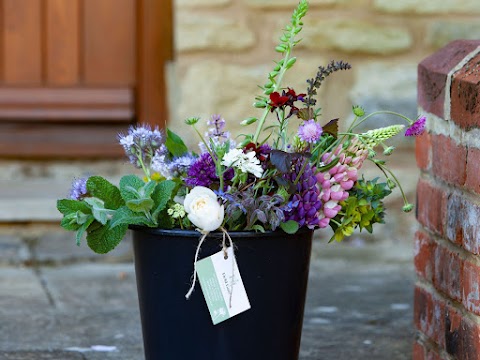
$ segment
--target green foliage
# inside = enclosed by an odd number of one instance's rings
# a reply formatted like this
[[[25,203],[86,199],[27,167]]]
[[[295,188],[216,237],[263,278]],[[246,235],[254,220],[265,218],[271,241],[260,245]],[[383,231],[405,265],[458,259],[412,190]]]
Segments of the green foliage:
[[[95,252],[99,254],[103,254],[107,253],[115,248],[120,242],[124,237],[129,225],[123,224],[113,228],[106,226],[97,226],[87,232],[87,242],[89,247]]]
[[[188,148],[187,147],[181,138],[181,137],[176,134],[172,131],[168,129],[167,130],[167,138],[165,144],[170,153],[175,157],[178,157],[183,155],[187,153],[188,152]]]
[[[282,229],[284,231],[289,234],[293,234],[297,232],[299,228],[299,223],[293,220],[287,220],[289,221],[280,224],[280,226]]]
[[[109,182],[105,179],[99,176],[93,176],[88,179],[87,184],[87,188],[88,192],[91,197],[95,197],[103,201],[105,208],[112,209],[116,209],[123,205],[124,203],[118,188],[114,185]]]
[[[340,202],[343,211],[336,216],[331,224],[334,234],[330,241],[341,241],[346,237],[352,235],[355,229],[358,228],[361,230],[365,229],[372,234],[374,223],[383,223],[385,214],[384,209],[383,199],[392,192],[386,183],[377,183],[378,178],[368,181],[363,180],[365,179],[358,180],[354,187],[350,192],[350,196],[344,201]]]
[[[161,212],[166,212],[166,205],[172,198],[177,185],[174,181],[166,180],[161,182],[151,181],[145,182],[133,174],[122,177],[118,188],[99,176],[89,178],[87,182],[88,196],[81,200],[62,199],[57,202],[57,208],[64,216],[60,225],[67,230],[76,231],[76,240],[78,245],[85,232],[88,245],[93,251],[103,254],[110,251],[122,240],[129,225],[140,225],[154,227],[159,225],[158,217]],[[166,228],[174,226],[170,218],[165,214],[162,218],[161,223]]]

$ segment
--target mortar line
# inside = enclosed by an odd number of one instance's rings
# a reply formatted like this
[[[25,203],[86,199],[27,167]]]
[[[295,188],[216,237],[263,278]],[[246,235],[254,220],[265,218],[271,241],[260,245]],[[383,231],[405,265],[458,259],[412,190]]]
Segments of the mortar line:
[[[47,282],[43,275],[41,270],[41,266],[37,260],[35,248],[34,241],[29,240],[25,239],[28,249],[30,253],[33,273],[39,282],[42,289],[47,299],[50,306],[56,308],[57,306],[54,298],[50,290],[49,290]]]

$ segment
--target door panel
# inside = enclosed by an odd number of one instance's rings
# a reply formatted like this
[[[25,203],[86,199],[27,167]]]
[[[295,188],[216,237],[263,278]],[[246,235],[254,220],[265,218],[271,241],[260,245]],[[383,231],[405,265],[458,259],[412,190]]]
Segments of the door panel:
[[[135,20],[135,0],[84,0],[84,83],[90,85],[132,85],[135,80],[135,35],[136,31]]]
[[[3,0],[3,28],[1,32],[3,35],[3,44],[4,50],[3,54],[4,74],[4,80],[7,85],[39,85],[42,81],[42,62],[38,60],[42,58],[41,39],[41,23],[42,15],[41,0]]]
[[[0,0],[0,157],[52,157],[93,156],[96,152],[100,156],[122,155],[122,149],[116,142],[116,133],[137,121],[163,127],[168,117],[166,102],[164,66],[173,57],[172,0]],[[63,139],[72,139],[72,147],[68,149]]]
[[[79,76],[80,56],[81,52],[80,45],[80,0],[46,0],[46,26],[45,30],[46,36],[46,84],[49,86],[73,86],[79,84]]]

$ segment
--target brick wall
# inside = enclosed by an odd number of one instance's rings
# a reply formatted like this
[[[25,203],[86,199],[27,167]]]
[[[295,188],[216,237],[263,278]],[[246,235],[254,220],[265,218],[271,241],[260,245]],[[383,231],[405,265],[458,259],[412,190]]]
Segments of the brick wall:
[[[418,68],[418,94],[419,112],[427,116],[427,133],[417,140],[417,163],[421,171],[417,192],[417,218],[421,226],[415,237],[415,266],[418,277],[415,290],[415,309],[414,314],[417,336],[414,348],[414,360],[441,359],[459,359],[463,360],[480,359],[480,160],[480,41],[454,41],[421,62]]]

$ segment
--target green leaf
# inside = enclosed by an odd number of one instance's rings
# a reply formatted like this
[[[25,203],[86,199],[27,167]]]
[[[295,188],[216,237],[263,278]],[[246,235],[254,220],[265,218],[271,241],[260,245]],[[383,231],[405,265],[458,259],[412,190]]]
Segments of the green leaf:
[[[83,235],[87,229],[91,224],[94,220],[94,216],[90,215],[87,221],[83,223],[79,229],[77,230],[76,237],[76,242],[77,246],[80,246],[81,239]]]
[[[168,202],[172,198],[172,193],[176,186],[175,182],[171,180],[164,180],[157,185],[152,196],[154,203],[154,210],[152,215],[155,220],[159,213],[164,210]]]
[[[148,183],[143,186],[140,190],[140,195],[141,193],[142,197],[146,197],[150,198],[157,184],[157,182],[155,181],[149,181]]]
[[[299,228],[299,223],[293,220],[289,220],[286,222],[284,222],[280,224],[280,226],[284,232],[285,231],[288,234],[293,234],[297,232]]]
[[[105,208],[112,209],[114,210],[124,205],[119,189],[108,181],[102,177],[98,176],[91,176],[87,181],[87,189],[90,195],[97,198],[103,200]]]
[[[181,156],[188,152],[188,148],[187,147],[183,141],[180,136],[179,136],[169,129],[167,129],[167,138],[165,144],[170,153],[175,157]]]
[[[57,201],[57,209],[64,215],[66,215],[80,211],[84,213],[89,213],[91,212],[89,206],[82,201],[75,200],[69,199],[62,199]]]
[[[87,198],[83,200],[91,206],[92,213],[94,218],[104,226],[107,222],[107,216],[108,212],[104,205],[103,201],[97,198]]]
[[[77,231],[82,225],[77,222],[77,214],[75,213],[71,213],[66,215],[62,218],[62,219],[60,224],[63,229],[70,231]]]
[[[87,242],[89,247],[95,252],[101,254],[107,253],[115,248],[121,241],[124,237],[128,228],[127,224],[123,224],[112,228],[108,225],[101,226],[92,231],[89,231],[87,235]]]
[[[112,228],[121,225],[142,225],[152,227],[157,226],[152,221],[148,220],[144,214],[136,213],[125,206],[118,209],[115,213],[110,222],[110,227]]]
[[[135,199],[129,200],[126,202],[126,206],[131,210],[138,213],[143,213],[148,212],[152,209],[154,205],[154,201],[150,198],[143,198],[141,199]]]
[[[140,190],[145,186],[145,182],[136,175],[126,175],[121,178],[119,183],[121,196],[125,202],[143,197],[140,194]]]

